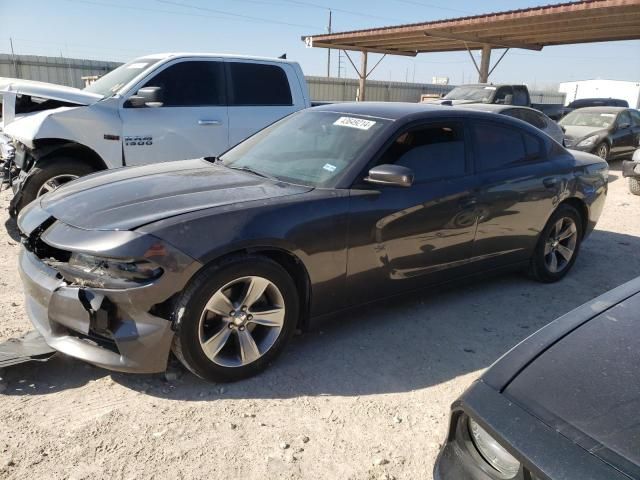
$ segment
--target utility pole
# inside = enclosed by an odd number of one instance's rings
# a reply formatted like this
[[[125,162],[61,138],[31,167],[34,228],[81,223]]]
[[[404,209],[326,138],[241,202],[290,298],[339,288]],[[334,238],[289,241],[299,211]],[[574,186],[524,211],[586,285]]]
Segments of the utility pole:
[[[12,39],[12,37],[10,37],[10,43],[12,58],[14,66],[14,74],[15,78],[18,78],[18,69],[17,62],[14,50]]]
[[[331,49],[327,49],[327,55],[328,53],[327,62],[327,77],[330,77],[330,73],[331,55]],[[327,31],[329,35],[330,34],[332,33],[332,12],[333,11],[329,10],[329,18]]]

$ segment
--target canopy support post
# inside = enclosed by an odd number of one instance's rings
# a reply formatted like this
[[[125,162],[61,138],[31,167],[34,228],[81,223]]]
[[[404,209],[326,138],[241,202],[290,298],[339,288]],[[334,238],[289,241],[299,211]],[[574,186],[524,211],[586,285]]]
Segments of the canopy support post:
[[[491,45],[484,44],[482,48],[482,52],[481,61],[479,72],[479,83],[486,83],[488,82],[490,62],[491,52]]]

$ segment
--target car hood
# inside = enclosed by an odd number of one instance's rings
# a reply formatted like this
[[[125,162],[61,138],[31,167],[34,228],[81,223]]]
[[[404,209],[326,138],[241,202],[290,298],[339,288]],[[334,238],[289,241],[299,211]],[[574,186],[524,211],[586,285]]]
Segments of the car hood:
[[[61,221],[75,227],[90,230],[131,230],[146,224],[173,216],[204,209],[245,202],[272,199],[278,197],[303,193],[312,189],[274,181],[248,173],[213,164],[203,159],[197,159],[126,168],[91,175],[72,182],[45,196],[40,201],[40,206],[52,216]]]
[[[597,134],[600,135],[606,135],[607,130],[600,127],[579,126],[567,125],[563,125],[565,132],[565,137],[569,139],[577,140],[589,136]]]
[[[96,102],[102,99],[102,95],[97,94],[85,91],[77,88],[36,81],[27,81],[18,79],[2,77],[0,80],[0,94],[5,93],[13,93],[22,95],[26,95],[72,103],[80,105],[88,105]]]
[[[640,319],[640,292],[630,297],[601,313],[577,328],[547,349],[511,381],[504,392],[508,397],[528,410],[550,426],[596,455],[600,456],[613,463],[620,464],[627,462],[640,466],[640,424],[637,413],[640,409]]]

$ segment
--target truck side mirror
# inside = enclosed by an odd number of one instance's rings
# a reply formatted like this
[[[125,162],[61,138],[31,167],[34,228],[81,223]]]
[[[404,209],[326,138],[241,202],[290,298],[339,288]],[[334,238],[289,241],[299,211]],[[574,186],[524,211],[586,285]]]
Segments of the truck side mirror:
[[[135,95],[131,95],[124,106],[137,108],[144,107],[159,107],[163,106],[163,92],[162,87],[143,87],[138,90]]]
[[[513,103],[513,95],[511,94],[507,94],[506,96],[505,94],[504,103],[506,105],[512,105]]]

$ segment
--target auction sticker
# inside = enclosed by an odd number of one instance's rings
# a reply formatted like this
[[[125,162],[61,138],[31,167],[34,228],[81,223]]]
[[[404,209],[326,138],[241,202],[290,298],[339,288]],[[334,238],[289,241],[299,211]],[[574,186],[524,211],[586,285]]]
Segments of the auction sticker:
[[[354,128],[362,130],[368,130],[377,123],[374,121],[357,118],[351,117],[341,117],[333,123],[334,125],[347,127]]]

